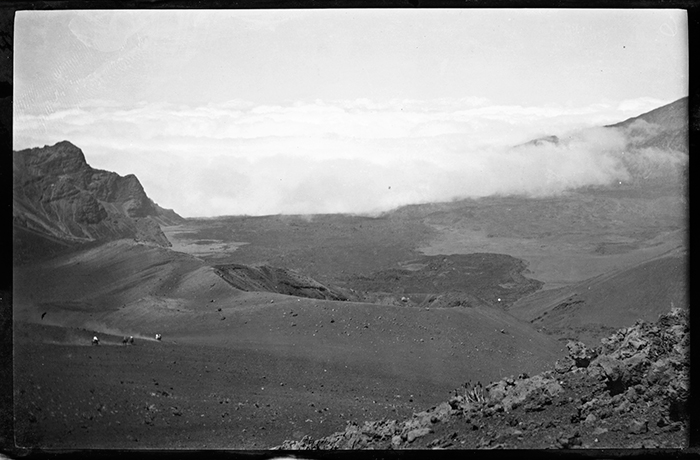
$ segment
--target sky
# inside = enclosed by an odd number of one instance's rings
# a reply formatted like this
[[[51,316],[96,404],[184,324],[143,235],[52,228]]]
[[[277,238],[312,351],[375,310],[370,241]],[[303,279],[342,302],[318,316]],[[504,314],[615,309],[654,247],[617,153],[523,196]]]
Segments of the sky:
[[[687,16],[683,10],[405,9],[325,10],[221,10],[19,11],[15,20],[13,148],[17,150],[68,140],[82,149],[91,167],[137,176],[151,200],[186,217],[332,213],[377,213],[403,205],[500,194],[547,196],[585,185],[597,185],[625,179],[627,173],[611,152],[625,146],[621,139],[596,127],[620,121],[688,96]],[[540,136],[573,134],[574,141],[562,147],[511,148]]]

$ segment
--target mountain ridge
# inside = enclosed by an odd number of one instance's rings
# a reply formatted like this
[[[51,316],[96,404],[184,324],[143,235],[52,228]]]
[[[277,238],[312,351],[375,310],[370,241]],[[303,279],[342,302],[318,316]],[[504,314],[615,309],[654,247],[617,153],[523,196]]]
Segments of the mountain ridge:
[[[689,153],[688,142],[689,112],[688,97],[684,97],[673,102],[641,114],[616,123],[601,126],[605,129],[619,130],[626,138],[625,150],[639,150],[647,148],[654,148]],[[547,145],[559,146],[567,140],[567,136],[550,135],[537,138],[515,146],[517,148]]]
[[[55,242],[71,244],[127,238],[167,247],[172,246],[161,230],[159,225],[173,225],[184,222],[183,218],[173,211],[160,207],[148,197],[137,177],[132,174],[121,176],[117,173],[93,168],[89,166],[81,149],[68,141],[61,141],[54,145],[13,151],[13,217],[15,257],[16,261],[33,257],[31,246],[24,238],[30,231],[36,239],[44,237]]]

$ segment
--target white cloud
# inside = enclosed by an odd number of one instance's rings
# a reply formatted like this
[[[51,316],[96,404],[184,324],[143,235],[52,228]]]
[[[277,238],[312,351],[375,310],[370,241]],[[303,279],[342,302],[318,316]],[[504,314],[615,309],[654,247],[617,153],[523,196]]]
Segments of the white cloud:
[[[629,114],[629,117],[633,117],[642,113],[644,113],[672,102],[650,97],[642,97],[638,98],[625,100],[619,103],[617,110],[626,114]]]
[[[240,100],[194,107],[165,104],[143,104],[133,107],[98,102],[44,116],[16,115],[14,126],[15,149],[51,144],[66,139],[83,149],[91,166],[124,174],[135,173],[153,200],[186,216],[207,216],[227,214],[255,214],[341,212],[376,212],[411,203],[448,200],[462,196],[483,196],[496,193],[552,194],[583,185],[601,184],[627,177],[624,165],[613,152],[624,149],[624,139],[612,130],[581,130],[561,144],[513,149],[507,148],[546,134],[564,135],[576,128],[590,126],[593,119],[607,124],[624,118],[607,103],[583,107],[551,106],[547,107],[487,106],[478,98],[464,100],[396,101],[381,104],[368,100],[298,102],[284,106],[255,106]]]

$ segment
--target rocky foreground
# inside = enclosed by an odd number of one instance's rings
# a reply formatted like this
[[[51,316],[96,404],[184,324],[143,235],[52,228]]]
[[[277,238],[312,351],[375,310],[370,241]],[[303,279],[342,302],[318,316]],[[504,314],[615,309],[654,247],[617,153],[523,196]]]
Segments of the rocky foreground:
[[[383,420],[360,423],[350,422],[343,431],[315,440],[308,436],[298,440],[288,440],[276,449],[291,450],[322,449],[406,449],[445,448],[452,449],[641,448],[681,448],[687,446],[687,436],[689,385],[689,324],[687,310],[676,309],[662,315],[655,324],[638,321],[634,326],[619,330],[593,350],[578,342],[568,342],[568,356],[558,361],[553,369],[532,377],[526,375],[506,378],[483,387],[466,385],[448,401],[403,421]]]

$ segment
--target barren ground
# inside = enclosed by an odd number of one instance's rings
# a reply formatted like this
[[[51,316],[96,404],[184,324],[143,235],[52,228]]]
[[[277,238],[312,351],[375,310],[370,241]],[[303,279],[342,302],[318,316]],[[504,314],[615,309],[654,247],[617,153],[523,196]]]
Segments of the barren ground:
[[[674,292],[684,289],[684,223],[679,200],[645,196],[592,194],[548,200],[492,199],[410,207],[384,216],[312,216],[227,217],[188,221],[186,225],[164,228],[174,250],[124,240],[65,250],[56,257],[16,267],[14,274],[15,418],[19,445],[53,447],[121,447],[270,448],[287,439],[328,436],[352,421],[404,418],[448,399],[450,394],[468,380],[486,382],[526,372],[532,375],[549,367],[563,354],[562,337],[596,339],[610,331],[595,321],[625,324],[647,308],[652,316],[670,309]],[[370,302],[341,302],[237,290],[215,274],[213,264],[262,264],[293,269],[320,282],[350,290]],[[666,283],[638,267],[654,259],[667,261],[652,267],[678,282],[660,298],[646,299],[658,306],[624,304],[625,290],[644,283]],[[585,312],[609,297],[623,302],[605,306],[608,317]],[[563,316],[561,304],[585,288],[587,295]],[[452,292],[443,303],[429,304],[428,296],[444,294],[443,289]],[[119,344],[123,334],[137,337],[134,347]],[[547,310],[556,312],[544,323],[534,321]],[[435,278],[427,271],[431,261],[437,256]],[[102,340],[99,346],[88,345],[96,333]],[[160,342],[151,339],[156,332],[164,334]],[[544,291],[528,290],[544,282]],[[491,253],[480,260],[474,253]]]

